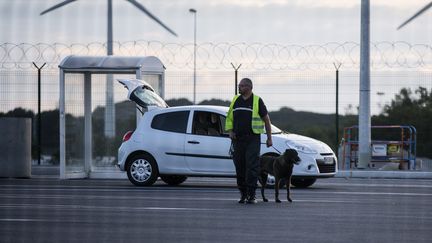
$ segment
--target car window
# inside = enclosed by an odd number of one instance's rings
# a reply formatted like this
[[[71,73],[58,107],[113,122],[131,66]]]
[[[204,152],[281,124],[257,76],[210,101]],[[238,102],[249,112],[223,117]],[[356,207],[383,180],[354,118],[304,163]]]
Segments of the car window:
[[[272,124],[271,126],[272,134],[281,134],[282,132],[282,130],[281,130],[277,127]]]
[[[225,129],[225,127],[226,117],[222,115],[218,116],[220,117],[221,124],[223,137],[224,136],[229,136],[229,134]]]
[[[189,115],[189,111],[179,111],[175,112],[171,112],[160,114],[155,116],[150,126],[154,129],[172,132],[182,133],[186,133],[187,124]]]
[[[130,97],[130,99],[138,104],[139,106],[144,107],[153,106],[164,107],[168,107],[164,100],[148,87],[144,86],[135,89],[132,93]]]
[[[192,129],[192,133],[197,135],[218,136],[224,136],[223,127],[221,120],[222,116],[216,113],[211,112],[199,111],[195,111],[194,114],[193,124]]]

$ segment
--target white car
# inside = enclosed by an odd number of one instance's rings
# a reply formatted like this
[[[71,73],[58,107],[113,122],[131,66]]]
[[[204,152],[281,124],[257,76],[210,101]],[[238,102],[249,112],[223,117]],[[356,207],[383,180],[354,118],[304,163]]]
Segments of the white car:
[[[135,131],[130,131],[125,134],[121,145],[118,151],[118,165],[121,171],[126,171],[129,179],[134,184],[140,186],[148,186],[153,184],[159,177],[165,182],[171,185],[177,185],[185,181],[188,176],[235,177],[235,168],[230,153],[231,141],[228,135],[224,130],[226,115],[229,107],[196,105],[176,107],[168,107],[163,99],[156,94],[151,86],[142,80],[132,79],[117,80],[128,89],[128,98],[146,111],[140,119]],[[266,134],[261,135],[261,155],[268,155],[277,156],[288,148],[293,148],[297,150],[302,163],[294,166],[292,184],[297,187],[309,187],[319,178],[333,177],[337,171],[337,158],[329,146],[322,142],[308,137],[284,132],[272,125],[273,146],[268,148],[265,146]]]

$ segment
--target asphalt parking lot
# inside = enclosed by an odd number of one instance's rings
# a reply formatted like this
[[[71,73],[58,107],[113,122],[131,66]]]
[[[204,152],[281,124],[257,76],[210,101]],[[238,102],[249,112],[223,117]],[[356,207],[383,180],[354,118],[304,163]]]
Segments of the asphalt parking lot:
[[[336,178],[320,180],[309,189],[292,189],[293,204],[286,202],[285,191],[281,192],[283,203],[279,204],[274,203],[274,192],[267,189],[266,194],[271,201],[265,204],[258,195],[259,203],[255,205],[241,205],[237,203],[238,195],[233,179],[201,178],[189,178],[182,186],[172,187],[157,181],[155,186],[142,188],[134,186],[126,180],[60,180],[52,178],[35,178],[33,179],[0,179],[0,242],[193,242],[389,242],[429,242],[432,235],[432,181],[416,179],[352,179]]]

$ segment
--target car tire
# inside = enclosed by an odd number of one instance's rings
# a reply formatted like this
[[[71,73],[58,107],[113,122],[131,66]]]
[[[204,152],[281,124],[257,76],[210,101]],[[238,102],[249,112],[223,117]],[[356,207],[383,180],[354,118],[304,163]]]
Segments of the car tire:
[[[161,180],[165,182],[165,183],[169,185],[174,186],[178,185],[184,182],[187,178],[186,176],[178,175],[160,175]]]
[[[150,186],[154,184],[159,176],[158,169],[157,165],[155,161],[151,156],[144,154],[139,154],[134,156],[129,160],[127,168],[127,174],[128,178],[134,185],[141,186]]]
[[[316,181],[316,179],[314,178],[292,178],[291,180],[291,184],[296,187],[299,188],[306,188],[312,186]]]

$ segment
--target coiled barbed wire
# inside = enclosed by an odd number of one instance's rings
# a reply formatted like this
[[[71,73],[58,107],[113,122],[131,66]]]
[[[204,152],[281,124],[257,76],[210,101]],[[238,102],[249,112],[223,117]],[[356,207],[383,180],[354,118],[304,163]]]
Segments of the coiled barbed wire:
[[[232,68],[231,63],[242,64],[242,69],[257,70],[334,70],[334,64],[342,64],[344,69],[359,69],[360,44],[353,42],[340,43],[332,42],[319,45],[298,45],[292,44],[286,45],[270,43],[212,43],[208,42],[197,44],[197,70],[226,70]],[[33,69],[32,62],[47,62],[47,68],[56,69],[62,59],[68,55],[106,55],[106,43],[93,42],[88,44],[40,43],[35,44],[25,43],[14,44],[6,43],[0,45],[0,69]],[[411,69],[416,68],[432,70],[432,46],[428,44],[412,44],[405,42],[377,42],[371,44],[371,68],[376,69]],[[165,43],[157,41],[140,41],[114,42],[114,54],[121,56],[156,56],[171,70],[193,69],[193,56],[194,52],[192,43]]]

